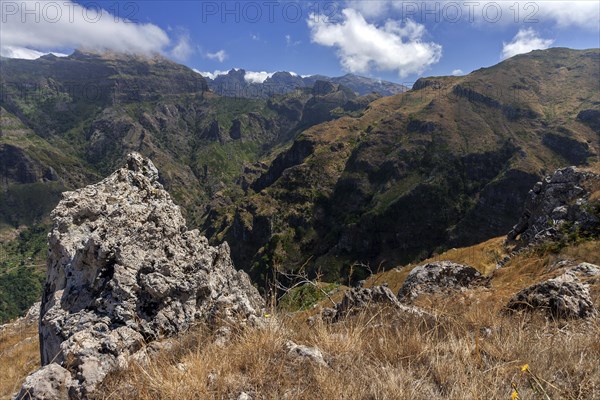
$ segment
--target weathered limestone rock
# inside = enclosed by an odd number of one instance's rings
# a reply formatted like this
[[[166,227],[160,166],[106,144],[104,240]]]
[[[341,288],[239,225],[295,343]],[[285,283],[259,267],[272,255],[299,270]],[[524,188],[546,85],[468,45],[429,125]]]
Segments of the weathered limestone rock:
[[[420,316],[426,315],[426,312],[415,307],[405,305],[400,303],[392,291],[387,286],[375,286],[370,288],[354,288],[346,292],[341,302],[337,304],[335,309],[325,308],[321,316],[323,320],[335,322],[343,318],[361,311],[369,307],[377,304],[382,305],[389,305],[400,311]]]
[[[70,372],[56,363],[52,363],[44,367],[27,377],[20,391],[15,398],[20,400],[39,399],[66,399],[69,395],[69,389],[72,384],[72,380]]]
[[[54,226],[49,236],[49,252],[46,283],[42,301],[40,324],[40,341],[42,365],[55,365],[67,368],[73,379],[70,393],[72,397],[83,397],[92,392],[110,371],[127,365],[128,360],[146,343],[172,336],[187,329],[195,322],[204,321],[214,325],[229,324],[253,324],[259,319],[264,303],[244,272],[236,271],[231,262],[228,244],[213,248],[196,230],[188,231],[180,210],[158,181],[158,172],[151,161],[137,154],[130,154],[126,165],[99,183],[77,191],[65,193],[63,199],[52,213]]]
[[[288,353],[288,358],[300,361],[308,360],[322,366],[328,366],[327,362],[326,362],[320,349],[316,347],[310,347],[303,345],[298,345],[292,341],[288,341],[285,346]]]
[[[399,292],[398,296],[400,300],[409,302],[415,299],[420,295],[426,293],[442,293],[454,290],[462,290],[486,284],[489,280],[472,267],[447,261],[442,261],[425,264],[414,268],[409,274]]]
[[[337,304],[335,318],[337,319],[349,315],[374,304],[387,304],[395,306],[399,306],[399,302],[393,292],[388,288],[384,286],[377,286],[370,288],[355,288],[346,292],[341,302]]]
[[[507,235],[507,239],[511,241],[516,240],[521,247],[549,240],[556,240],[569,233],[577,232],[581,234],[600,233],[600,206],[597,200],[589,201],[590,195],[595,191],[600,189],[600,175],[587,171],[580,170],[574,167],[567,167],[556,171],[553,175],[547,177],[541,182],[536,183],[529,195],[524,211],[519,221]]]
[[[586,282],[587,283],[595,283],[600,277],[600,266],[595,265],[590,263],[583,262],[569,269],[566,273],[567,274],[571,275],[574,279],[578,279]]]
[[[577,281],[576,274],[579,272],[575,266],[574,272],[569,271],[558,277],[527,287],[512,297],[507,305],[507,309],[512,311],[521,310],[541,310],[546,311],[551,317],[568,319],[575,318],[587,318],[596,315],[596,311],[591,298],[588,285]]]

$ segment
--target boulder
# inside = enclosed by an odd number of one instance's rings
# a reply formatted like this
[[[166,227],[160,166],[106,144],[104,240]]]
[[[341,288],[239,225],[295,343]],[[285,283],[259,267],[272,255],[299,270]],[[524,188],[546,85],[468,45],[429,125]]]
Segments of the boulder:
[[[487,284],[488,280],[478,271],[474,267],[459,264],[447,261],[442,261],[425,264],[414,268],[409,274],[399,292],[398,296],[401,301],[409,302],[415,299],[420,295],[426,293],[441,293],[458,290],[462,290]]]
[[[578,169],[574,167],[568,167],[558,170],[540,182],[536,183],[529,193],[523,213],[518,222],[507,235],[508,241],[516,241],[519,247],[540,243],[551,240],[559,240],[571,233],[576,233],[580,235],[595,235],[600,233],[600,207],[599,200],[590,200],[590,195],[600,189],[600,175],[592,172]]]
[[[354,288],[346,292],[341,302],[336,305],[336,318],[340,318],[356,312],[369,306],[376,304],[383,304],[395,306],[399,305],[398,300],[392,291],[388,287],[382,286],[376,286],[371,288]]]
[[[307,360],[315,363],[321,366],[328,366],[327,362],[326,362],[320,349],[316,347],[310,347],[303,345],[299,345],[291,341],[287,341],[285,347],[288,352],[287,354],[288,358],[298,361],[302,361]]]
[[[569,269],[566,273],[570,275],[575,279],[579,279],[588,283],[595,283],[600,277],[600,266],[585,262],[583,262]]]
[[[188,231],[180,210],[159,182],[157,170],[151,161],[134,152],[128,156],[127,165],[100,182],[80,190],[64,193],[63,198],[51,215],[55,225],[50,233],[46,281],[42,301],[39,329],[42,366],[54,364],[67,369],[73,380],[70,392],[70,397],[85,397],[95,390],[109,372],[127,365],[128,361],[137,357],[148,343],[176,335],[199,321],[215,325],[253,325],[259,322],[264,302],[244,272],[236,271],[233,266],[227,243],[213,248],[197,230]]]
[[[558,277],[528,287],[522,290],[511,298],[507,305],[507,309],[511,311],[524,310],[532,311],[537,310],[541,310],[553,317],[563,319],[588,318],[597,315],[591,297],[588,285],[577,281],[575,275],[577,271],[572,273],[569,271]]]
[[[56,363],[52,363],[40,369],[27,377],[19,393],[14,398],[18,400],[43,399],[65,399],[69,397],[69,389],[72,383],[71,373],[66,369]]]
[[[369,288],[354,288],[346,292],[341,302],[336,305],[335,309],[324,308],[321,316],[324,321],[336,321],[364,310],[371,306],[378,304],[391,306],[395,309],[415,315],[422,316],[428,313],[415,307],[407,306],[400,303],[392,291],[387,286],[376,286]]]

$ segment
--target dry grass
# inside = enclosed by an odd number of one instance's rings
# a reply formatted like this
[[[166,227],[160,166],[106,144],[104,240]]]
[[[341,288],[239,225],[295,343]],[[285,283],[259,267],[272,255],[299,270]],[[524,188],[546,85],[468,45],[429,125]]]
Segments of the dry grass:
[[[201,330],[189,334],[178,349],[161,355],[145,367],[137,366],[113,376],[105,386],[99,399],[235,399],[243,391],[259,399],[509,399],[514,382],[523,399],[543,398],[530,387],[531,379],[520,369],[525,363],[542,381],[544,389],[552,399],[600,399],[600,346],[597,340],[600,330],[598,323],[582,322],[560,323],[523,315],[507,316],[481,304],[472,303],[457,307],[448,301],[440,312],[442,316],[434,320],[402,315],[380,308],[338,324],[311,326],[290,316],[276,315],[266,329],[242,333],[223,348],[211,343],[211,334]],[[322,367],[307,361],[294,361],[286,357],[285,343],[288,339],[302,344],[319,346],[329,363],[329,367]],[[489,335],[479,333],[489,327]]]
[[[97,399],[235,399],[243,391],[259,399],[510,399],[514,382],[522,399],[546,399],[544,392],[552,399],[600,399],[600,320],[584,321],[550,321],[539,315],[504,313],[503,307],[511,296],[523,287],[561,273],[552,266],[559,260],[569,259],[574,263],[585,261],[600,264],[599,240],[566,247],[560,254],[539,254],[533,251],[514,256],[506,266],[492,274],[491,286],[448,296],[421,297],[417,305],[434,311],[437,318],[423,318],[399,314],[387,308],[374,308],[363,314],[332,325],[306,323],[311,310],[292,314],[274,313],[266,329],[238,332],[232,341],[221,347],[215,344],[211,332],[200,327],[178,338],[173,349],[159,353],[145,367],[135,365],[110,377],[98,395]],[[35,325],[0,332],[0,394],[3,399],[15,392],[25,376],[37,367],[39,355]],[[454,249],[438,257],[474,265],[482,270],[503,249],[501,240],[494,239],[470,249]],[[308,361],[297,362],[287,358],[285,344],[287,340],[321,348],[330,366],[321,367]],[[387,283],[396,292],[411,267],[372,276],[367,285]],[[591,286],[595,305],[600,305],[600,282]],[[524,364],[529,364],[529,372],[520,371]],[[542,387],[538,387],[531,373],[535,374]],[[326,299],[320,306],[331,306]],[[341,293],[336,293],[335,300],[339,302]]]
[[[19,389],[25,377],[39,367],[40,362],[38,334],[37,323],[31,323],[28,324],[23,322],[8,326],[0,332],[0,363],[1,367],[0,378],[0,399],[7,399]]]
[[[394,293],[398,292],[411,270],[418,265],[440,261],[449,261],[472,266],[485,275],[491,274],[495,269],[497,262],[501,260],[507,253],[504,244],[505,237],[497,237],[476,245],[463,248],[454,248],[416,264],[410,264],[403,267],[393,269],[380,273],[375,274],[366,280],[364,287],[369,287],[379,285],[385,283]]]
[[[587,242],[563,250],[561,254],[540,255],[533,252],[517,255],[505,267],[492,274],[492,286],[444,297],[432,296],[419,299],[418,305],[436,312],[436,319],[402,315],[385,308],[375,308],[364,314],[333,325],[318,323],[312,327],[306,322],[307,312],[292,314],[275,313],[266,329],[243,332],[223,348],[213,344],[210,332],[200,329],[183,337],[173,351],[162,353],[145,367],[135,366],[111,377],[98,399],[236,399],[241,391],[261,399],[510,399],[513,382],[523,399],[599,399],[600,399],[600,325],[597,321],[550,321],[539,315],[504,313],[503,307],[511,296],[523,287],[555,275],[560,271],[550,268],[557,260],[569,258],[574,262],[586,261],[598,263],[598,242]],[[468,263],[470,256],[479,269],[488,272],[486,265],[502,253],[502,243],[499,238],[476,246],[475,253],[469,249],[453,249],[443,255],[456,262]],[[331,367],[321,367],[306,361],[298,363],[286,358],[286,340],[321,348]],[[395,292],[411,268],[388,271],[371,278],[366,285],[388,283]],[[598,305],[600,291],[597,283],[593,288],[594,302]],[[520,371],[524,364],[530,365],[527,371]],[[542,387],[538,387],[534,375]]]

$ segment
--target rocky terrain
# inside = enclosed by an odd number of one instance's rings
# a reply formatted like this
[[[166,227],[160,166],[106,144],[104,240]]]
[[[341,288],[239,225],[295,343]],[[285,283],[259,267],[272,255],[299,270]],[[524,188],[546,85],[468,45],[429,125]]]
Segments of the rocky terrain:
[[[519,221],[508,234],[508,240],[516,240],[520,246],[531,245],[535,243],[542,243],[549,240],[557,241],[566,240],[581,236],[599,236],[598,227],[600,223],[600,212],[597,195],[600,190],[600,176],[590,171],[577,170],[574,166],[557,171],[540,182],[536,183],[530,192],[522,215]]]
[[[159,182],[159,173],[151,161],[136,153],[130,154],[125,165],[99,183],[65,194],[52,214],[53,228],[49,236],[48,272],[41,306],[32,309],[26,317],[0,328],[0,355],[9,357],[20,342],[5,350],[2,346],[39,319],[41,367],[25,379],[16,399],[139,398],[194,398],[201,396],[247,399],[277,397],[306,399],[343,393],[351,398],[394,394],[416,399],[453,398],[466,391],[490,398],[504,398],[505,392],[530,399],[541,393],[547,398],[596,398],[600,393],[600,375],[596,367],[600,288],[599,218],[595,211],[561,214],[566,224],[582,227],[580,236],[543,235],[500,238],[471,248],[453,249],[416,265],[407,265],[371,275],[356,288],[324,286],[325,282],[304,283],[323,295],[294,311],[281,311],[274,303],[268,309],[245,273],[234,269],[226,242],[215,248],[195,230],[189,232],[180,210]],[[598,165],[584,170],[571,167],[558,170],[534,185],[519,225],[527,218],[530,228],[553,217],[558,206],[594,211],[600,202]],[[287,290],[284,297],[304,288],[300,286]],[[495,260],[504,260],[491,268],[485,267]]]
[[[109,373],[125,366],[132,360],[143,360],[150,351],[163,345],[160,341],[186,331],[195,323],[206,322],[226,338],[235,327],[258,325],[263,313],[264,302],[244,272],[236,271],[231,262],[227,243],[212,248],[197,230],[189,231],[179,209],[158,181],[159,175],[151,161],[134,152],[128,156],[126,165],[101,182],[73,192],[67,192],[52,214],[53,228],[50,234],[47,273],[39,318],[40,347],[42,368],[27,378],[17,398],[47,399],[86,398],[95,391]]]

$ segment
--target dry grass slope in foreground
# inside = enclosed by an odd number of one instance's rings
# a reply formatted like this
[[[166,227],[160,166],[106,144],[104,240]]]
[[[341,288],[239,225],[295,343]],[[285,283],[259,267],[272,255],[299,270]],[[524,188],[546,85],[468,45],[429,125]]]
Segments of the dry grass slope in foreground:
[[[200,330],[186,337],[173,352],[162,354],[148,366],[133,368],[113,377],[100,399],[236,399],[241,392],[250,393],[253,398],[276,399],[510,399],[513,382],[523,399],[543,398],[530,373],[521,369],[526,363],[540,381],[544,391],[553,399],[600,399],[599,342],[600,328],[597,323],[576,323],[564,325],[533,318],[500,316],[495,312],[475,307],[465,316],[449,312],[436,320],[400,316],[384,309],[377,309],[375,313],[364,314],[338,325],[309,327],[303,323],[283,316],[275,316],[267,329],[243,333],[224,348],[210,343],[210,336]],[[286,359],[286,340],[320,347],[329,363],[329,367],[319,366],[309,361],[295,362]],[[493,326],[492,331],[487,337],[483,325]]]
[[[0,399],[10,399],[11,395],[18,391],[25,377],[30,373],[36,370],[40,365],[39,343],[38,336],[38,328],[37,323],[16,322],[18,323],[6,325],[3,329],[0,329]]]
[[[597,319],[586,321],[551,321],[539,315],[503,313],[503,307],[510,296],[525,286],[552,276],[549,266],[561,259],[599,263],[598,241],[591,241],[565,248],[558,254],[541,255],[533,251],[515,257],[493,277],[491,287],[457,294],[452,296],[422,298],[418,305],[434,310],[436,317],[419,317],[399,314],[390,309],[379,307],[332,325],[318,323],[311,327],[306,321],[307,312],[293,314],[275,313],[265,330],[239,332],[234,340],[222,347],[212,343],[211,334],[199,328],[179,339],[171,351],[160,353],[148,366],[135,366],[110,378],[97,399],[237,399],[242,391],[257,399],[509,399],[515,387],[520,399],[600,399],[600,325]],[[288,340],[321,349],[328,364],[323,366],[307,361],[298,362],[288,358],[285,345]],[[599,292],[597,283],[592,289],[594,303],[598,306]],[[501,248],[499,240],[482,247],[487,251],[496,244]],[[465,253],[453,250],[455,256],[464,257]],[[481,255],[482,263],[488,258]]]

